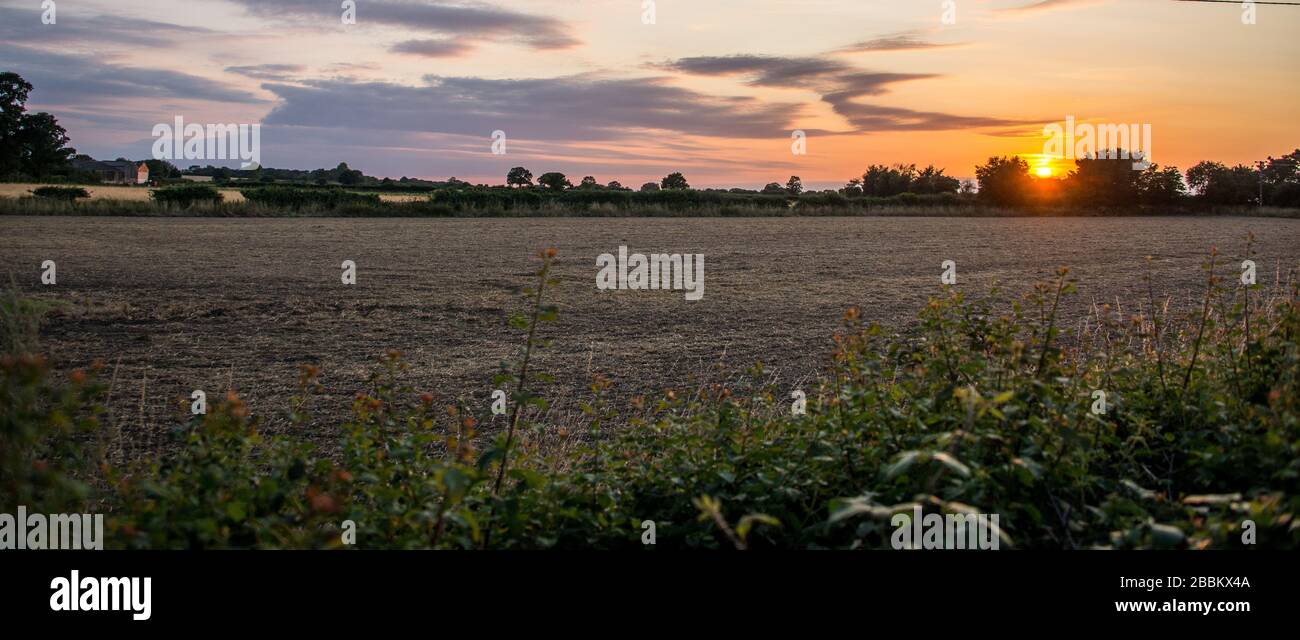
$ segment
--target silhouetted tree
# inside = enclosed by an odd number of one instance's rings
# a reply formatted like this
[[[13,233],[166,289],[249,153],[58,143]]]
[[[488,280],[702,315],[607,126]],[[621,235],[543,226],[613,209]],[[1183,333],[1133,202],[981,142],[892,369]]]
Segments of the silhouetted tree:
[[[640,188],[640,192],[655,192],[660,190],[659,184],[650,182],[643,184]]]
[[[1139,200],[1138,178],[1141,173],[1133,168],[1134,160],[1128,158],[1124,150],[1101,154],[1095,158],[1081,158],[1076,160],[1075,167],[1066,179],[1066,187],[1070,200],[1077,204],[1096,206],[1136,205]]]
[[[1197,164],[1187,171],[1186,177],[1187,183],[1200,200],[1211,204],[1232,205],[1252,204],[1258,200],[1259,180],[1257,172],[1248,167],[1240,165],[1230,168],[1220,163],[1206,161]]]
[[[70,140],[64,128],[59,125],[55,117],[50,114],[42,112],[26,115],[23,119],[18,138],[21,156],[20,172],[35,177],[43,177],[65,172],[69,169],[70,161],[76,150],[66,146]]]
[[[25,104],[33,86],[16,73],[5,72],[0,74],[0,177],[10,176],[19,173],[21,161],[21,148],[18,139],[25,115]]]
[[[944,169],[940,169],[931,165],[915,174],[907,191],[918,194],[932,194],[957,193],[960,187],[960,180],[944,175]]]
[[[851,178],[841,191],[846,197],[851,198],[859,197],[863,195],[862,182],[862,178]]]
[[[798,176],[791,176],[786,184],[785,191],[791,195],[800,195],[803,191],[801,180]]]
[[[537,181],[539,185],[543,186],[554,191],[562,191],[573,186],[564,174],[559,172],[548,172],[539,177]]]
[[[44,112],[32,114],[26,113],[26,102],[33,86],[16,73],[5,72],[0,74],[0,177],[23,175],[42,177],[68,171],[71,158],[75,155],[75,150],[67,147],[69,140],[65,129],[60,126],[53,115]]]
[[[1274,206],[1288,206],[1293,207],[1300,206],[1300,148],[1292,153],[1278,158],[1269,157],[1266,161],[1258,163],[1263,183],[1263,204]]]
[[[181,171],[174,165],[166,160],[152,159],[143,160],[148,167],[150,179],[181,178]]]
[[[661,185],[662,189],[682,190],[691,188],[682,173],[675,172],[668,175],[662,180]]]
[[[1143,204],[1172,204],[1186,197],[1187,193],[1181,172],[1175,167],[1161,168],[1153,163],[1150,167],[1140,173],[1137,180],[1139,199]]]
[[[1025,203],[1030,184],[1029,166],[1027,162],[1018,156],[1012,157],[992,157],[986,164],[977,166],[975,171],[979,186],[978,196],[982,201],[999,205],[1016,205]]]
[[[521,167],[515,167],[509,170],[506,180],[508,186],[515,187],[531,186],[533,182],[533,174],[527,168]]]
[[[864,173],[862,180],[863,193],[868,196],[881,197],[888,197],[908,192],[917,173],[914,165],[906,165],[898,164],[893,166],[871,165]]]

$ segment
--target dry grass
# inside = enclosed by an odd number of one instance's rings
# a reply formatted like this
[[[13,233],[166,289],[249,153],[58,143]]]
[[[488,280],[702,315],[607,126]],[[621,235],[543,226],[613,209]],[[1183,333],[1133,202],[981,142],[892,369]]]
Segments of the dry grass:
[[[143,186],[108,185],[84,186],[91,193],[91,200],[115,200],[137,202],[150,200],[149,187]],[[29,197],[32,190],[45,185],[34,183],[0,183],[0,197]],[[424,194],[398,193],[380,193],[380,199],[389,202],[405,202],[422,200],[428,197]],[[226,202],[243,202],[244,199],[237,188],[223,188],[218,189],[224,196]]]

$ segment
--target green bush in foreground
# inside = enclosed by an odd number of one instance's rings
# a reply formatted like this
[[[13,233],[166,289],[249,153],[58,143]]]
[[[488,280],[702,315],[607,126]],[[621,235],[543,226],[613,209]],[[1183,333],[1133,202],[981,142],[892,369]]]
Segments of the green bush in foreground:
[[[1186,319],[1160,313],[1125,318],[1100,310],[1084,334],[1066,335],[1056,316],[1061,299],[1073,291],[1066,271],[1022,304],[971,302],[948,292],[931,300],[910,332],[896,336],[848,311],[827,372],[807,393],[807,414],[792,416],[787,389],[771,388],[758,368],[741,383],[635,400],[633,416],[620,418],[604,399],[609,381],[595,379],[583,428],[555,427],[540,419],[547,403],[531,390],[547,380],[532,364],[557,311],[545,303],[552,253],[547,253],[527,303],[528,314],[511,319],[525,345],[518,362],[505,364],[496,385],[512,390],[510,415],[494,438],[475,436],[480,417],[462,407],[437,412],[430,396],[405,385],[401,355],[390,351],[353,401],[353,418],[340,429],[340,457],[330,461],[292,438],[260,438],[246,408],[233,396],[178,431],[182,447],[164,460],[132,468],[70,468],[59,471],[99,489],[85,500],[110,509],[110,545],[139,547],[337,547],[351,520],[359,548],[642,548],[643,522],[655,522],[657,548],[890,548],[891,516],[902,512],[999,514],[1003,548],[1242,548],[1242,521],[1254,522],[1258,547],[1295,549],[1300,541],[1295,513],[1300,504],[1300,388],[1300,291],[1257,287],[1226,289],[1207,272],[1204,305]],[[55,450],[31,439],[37,424],[65,424],[95,404],[93,375],[68,387],[50,382],[30,361],[9,357],[1,365],[6,402],[0,450],[24,451],[17,465],[50,460]],[[289,419],[305,421],[318,370],[305,366]],[[57,504],[28,489],[28,507]],[[1106,413],[1096,413],[1097,391],[1106,392]],[[14,483],[13,466],[0,481]]]

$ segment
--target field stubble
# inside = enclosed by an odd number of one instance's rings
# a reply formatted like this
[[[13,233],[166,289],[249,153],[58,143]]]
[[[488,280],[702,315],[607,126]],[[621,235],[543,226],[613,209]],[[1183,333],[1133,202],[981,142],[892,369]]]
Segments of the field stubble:
[[[843,310],[858,305],[864,319],[902,330],[938,287],[942,261],[956,261],[960,290],[978,298],[999,282],[1009,296],[1018,296],[1065,264],[1078,279],[1079,294],[1063,306],[1064,327],[1078,330],[1092,305],[1111,304],[1127,314],[1141,311],[1147,297],[1145,256],[1150,256],[1155,297],[1170,297],[1173,312],[1197,303],[1205,285],[1201,266],[1212,247],[1219,247],[1222,276],[1236,278],[1249,233],[1254,232],[1260,284],[1270,285],[1300,265],[1300,220],[1242,218],[1045,218],[479,219],[253,219],[0,217],[0,262],[24,292],[59,305],[42,330],[42,343],[61,369],[102,359],[113,379],[111,410],[128,435],[127,456],[155,452],[193,389],[204,389],[212,400],[232,386],[266,422],[266,431],[282,432],[301,363],[321,366],[323,387],[305,434],[326,444],[372,364],[388,348],[404,353],[414,385],[446,404],[459,399],[486,408],[499,362],[515,355],[523,339],[505,325],[508,315],[523,308],[518,293],[532,276],[537,248],[557,247],[559,322],[544,328],[553,345],[539,353],[536,365],[557,378],[545,394],[556,422],[573,421],[595,373],[611,379],[616,400],[727,380],[760,361],[784,390],[802,386],[824,366]],[[595,258],[624,244],[632,251],[705,254],[705,299],[691,303],[679,292],[596,291]],[[57,261],[58,285],[41,286],[39,266],[45,259]],[[358,263],[357,285],[340,284],[341,261]]]

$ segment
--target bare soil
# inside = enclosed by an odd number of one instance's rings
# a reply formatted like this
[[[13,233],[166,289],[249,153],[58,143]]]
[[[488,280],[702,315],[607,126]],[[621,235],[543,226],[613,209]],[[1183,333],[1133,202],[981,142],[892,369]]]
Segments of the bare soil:
[[[549,392],[557,416],[574,410],[595,373],[610,377],[617,399],[722,380],[760,360],[792,389],[820,371],[845,308],[858,305],[867,319],[903,329],[940,285],[941,262],[956,261],[960,289],[981,296],[996,282],[1018,295],[1067,264],[1078,279],[1079,294],[1066,306],[1066,326],[1079,321],[1093,302],[1135,309],[1146,298],[1145,257],[1150,255],[1155,295],[1172,295],[1176,305],[1194,304],[1205,287],[1202,266],[1212,247],[1218,247],[1224,276],[1234,277],[1252,231],[1260,283],[1268,285],[1300,266],[1300,220],[1245,218],[1040,218],[484,219],[244,219],[0,217],[0,264],[25,293],[61,304],[42,330],[43,345],[62,370],[102,359],[115,379],[112,404],[120,422],[150,443],[175,424],[179,400],[202,388],[212,400],[233,385],[274,432],[287,428],[283,416],[303,362],[321,366],[325,390],[307,434],[322,440],[345,413],[371,366],[387,348],[402,350],[415,386],[448,403],[460,398],[486,408],[500,361],[516,356],[523,337],[505,324],[509,314],[523,310],[520,289],[530,283],[541,247],[557,247],[560,319],[543,332],[553,343],[538,356],[537,365],[557,377]],[[682,292],[597,291],[596,256],[622,246],[634,252],[704,253],[706,263],[704,300],[687,302]],[[40,265],[45,259],[57,262],[57,285],[40,285]],[[342,285],[340,264],[347,259],[358,264],[358,284]]]

